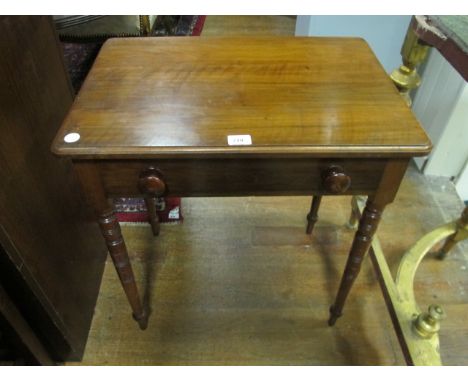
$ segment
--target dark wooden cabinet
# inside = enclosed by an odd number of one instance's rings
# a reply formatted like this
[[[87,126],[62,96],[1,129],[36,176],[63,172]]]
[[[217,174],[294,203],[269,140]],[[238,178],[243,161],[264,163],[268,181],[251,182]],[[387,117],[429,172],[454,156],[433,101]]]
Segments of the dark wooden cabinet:
[[[96,302],[106,255],[106,250],[100,239],[98,228],[90,218],[70,162],[56,157],[50,151],[50,144],[73,101],[73,92],[63,62],[62,52],[50,16],[1,16],[0,24],[0,168],[0,280],[6,293],[54,360],[79,359],[83,353]]]

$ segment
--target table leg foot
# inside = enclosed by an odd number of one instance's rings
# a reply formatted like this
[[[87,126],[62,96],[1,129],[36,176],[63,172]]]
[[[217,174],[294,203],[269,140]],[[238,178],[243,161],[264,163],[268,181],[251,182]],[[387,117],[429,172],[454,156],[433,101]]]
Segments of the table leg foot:
[[[134,313],[132,314],[133,318],[138,324],[140,329],[142,330],[146,330],[148,325],[148,320],[149,316],[148,311],[144,306],[143,309],[140,315],[138,315]]]
[[[338,318],[342,316],[342,313],[335,310],[334,306],[332,305],[329,310],[330,314],[328,322],[329,327],[330,326],[334,326]]]
[[[306,231],[307,234],[311,234],[315,225],[315,224],[318,220],[318,211],[321,202],[322,196],[313,196],[310,211],[307,216],[307,220],[308,222],[307,226]]]

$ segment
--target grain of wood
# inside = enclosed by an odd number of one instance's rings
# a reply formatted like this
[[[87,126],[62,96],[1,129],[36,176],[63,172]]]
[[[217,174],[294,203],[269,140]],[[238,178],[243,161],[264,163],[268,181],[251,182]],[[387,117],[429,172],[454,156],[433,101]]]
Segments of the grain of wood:
[[[52,145],[54,153],[79,159],[92,158],[155,157],[233,155],[290,155],[363,157],[372,155],[382,157],[427,155],[432,145],[364,39],[315,37],[259,36],[253,37],[198,37],[117,38],[106,41]],[[252,145],[230,146],[227,139],[228,135],[251,135]],[[80,140],[66,143],[65,136],[80,133]],[[165,57],[157,61],[153,57]]]

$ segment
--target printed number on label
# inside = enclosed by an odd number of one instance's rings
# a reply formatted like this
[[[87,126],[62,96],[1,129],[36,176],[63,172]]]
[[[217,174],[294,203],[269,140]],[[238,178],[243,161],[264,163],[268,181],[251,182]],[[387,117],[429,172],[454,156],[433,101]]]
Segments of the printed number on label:
[[[228,145],[232,146],[243,145],[251,145],[252,143],[252,139],[250,135],[229,135],[228,138]]]

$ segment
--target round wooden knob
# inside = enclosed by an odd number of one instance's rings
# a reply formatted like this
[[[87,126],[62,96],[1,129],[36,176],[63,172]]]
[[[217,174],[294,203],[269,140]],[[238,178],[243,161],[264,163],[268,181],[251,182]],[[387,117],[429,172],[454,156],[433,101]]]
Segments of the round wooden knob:
[[[349,188],[351,184],[351,178],[345,174],[343,168],[339,166],[331,166],[323,173],[323,185],[325,190],[330,193],[334,194],[338,194],[346,192]]]
[[[156,169],[151,167],[141,173],[139,178],[138,185],[140,191],[144,194],[156,196],[160,196],[164,194],[166,187],[165,183],[162,179],[162,175],[160,171]]]

